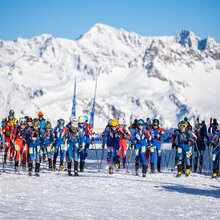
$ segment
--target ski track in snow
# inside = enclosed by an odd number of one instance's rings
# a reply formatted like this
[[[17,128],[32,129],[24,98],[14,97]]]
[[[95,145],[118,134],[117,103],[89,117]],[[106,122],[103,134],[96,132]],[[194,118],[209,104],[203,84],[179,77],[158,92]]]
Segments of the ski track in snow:
[[[40,175],[40,179],[34,176],[29,177],[25,171],[20,171],[19,175],[14,173],[12,164],[8,162],[6,172],[0,175],[0,219],[95,219],[188,219],[192,218],[197,219],[219,219],[220,185],[219,179],[211,180],[210,175],[198,174],[192,173],[188,179],[184,175],[177,179],[174,173],[167,169],[164,170],[162,174],[152,174],[148,172],[146,178],[142,178],[140,169],[140,177],[134,175],[134,166],[131,161],[129,172],[126,176],[126,171],[122,169],[110,176],[106,169],[106,155],[103,162],[101,172],[98,172],[98,165],[94,154],[94,150],[90,150],[85,172],[79,173],[79,177],[69,177],[66,170],[58,175],[58,171],[52,172],[47,171],[46,167],[46,163],[42,163]],[[101,156],[101,151],[99,151],[99,159]]]

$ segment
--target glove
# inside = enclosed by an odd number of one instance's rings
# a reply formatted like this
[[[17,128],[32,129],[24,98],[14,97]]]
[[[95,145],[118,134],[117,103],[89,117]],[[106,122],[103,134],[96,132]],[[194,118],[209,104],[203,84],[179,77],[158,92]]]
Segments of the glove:
[[[3,143],[1,141],[0,148],[1,152],[3,148]]]

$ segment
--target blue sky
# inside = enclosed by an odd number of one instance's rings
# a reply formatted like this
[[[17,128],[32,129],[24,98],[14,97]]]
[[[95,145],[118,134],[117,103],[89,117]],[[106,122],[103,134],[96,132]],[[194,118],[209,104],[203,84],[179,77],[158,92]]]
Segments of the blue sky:
[[[118,28],[122,28],[128,31],[133,31],[144,36],[176,35],[184,28],[188,29],[194,32],[203,39],[209,35],[220,41],[220,0],[34,0],[0,0],[0,39],[7,40],[13,40],[19,37],[28,38],[45,33],[51,34],[55,37],[61,37],[75,39],[89,30],[96,23],[103,23]]]

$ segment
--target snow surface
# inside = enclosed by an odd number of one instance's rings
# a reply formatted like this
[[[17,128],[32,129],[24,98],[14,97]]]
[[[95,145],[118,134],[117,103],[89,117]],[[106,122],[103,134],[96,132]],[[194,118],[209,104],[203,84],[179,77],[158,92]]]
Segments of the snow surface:
[[[108,119],[112,118],[125,117],[128,123],[135,118],[159,118],[164,129],[174,127],[184,116],[188,116],[192,125],[197,116],[208,121],[210,117],[220,118],[219,110],[220,106],[219,98],[220,90],[220,43],[210,36],[203,40],[190,31],[184,30],[176,36],[150,37],[141,36],[135,33],[101,24],[97,24],[80,38],[75,40],[56,38],[49,34],[45,34],[29,39],[18,38],[14,41],[6,41],[0,40],[0,102],[1,108],[0,117],[6,117],[10,109],[14,109],[18,117],[27,115],[34,116],[41,110],[54,124],[57,119],[63,117],[66,121],[71,113],[74,82],[75,76],[77,77],[77,116],[85,114],[89,115],[92,107],[92,101],[94,94],[95,80],[99,74],[95,118],[95,126],[103,128]]]
[[[19,175],[13,173],[12,164],[8,164],[7,172],[0,174],[0,219],[95,219],[192,219],[219,219],[220,185],[219,179],[211,180],[210,175],[192,173],[188,179],[184,176],[178,179],[175,177],[176,173],[171,173],[170,168],[164,170],[162,174],[152,174],[148,172],[146,178],[134,176],[134,169],[132,161],[127,176],[125,170],[121,170],[113,175],[108,175],[106,168],[106,160],[104,159],[101,172],[98,172],[98,165],[94,154],[95,150],[90,150],[87,165],[87,169],[77,177],[69,177],[66,170],[58,175],[58,171],[54,172],[47,171],[45,162],[42,165],[39,179],[36,176],[28,177],[27,173],[21,170]],[[169,154],[170,145],[165,143],[166,155]],[[99,159],[101,156],[101,150],[98,151]]]

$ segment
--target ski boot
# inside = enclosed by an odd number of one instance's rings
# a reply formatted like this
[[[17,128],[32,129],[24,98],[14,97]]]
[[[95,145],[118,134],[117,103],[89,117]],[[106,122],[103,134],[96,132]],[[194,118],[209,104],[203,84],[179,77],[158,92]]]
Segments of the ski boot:
[[[151,165],[151,173],[155,174],[153,173],[155,173],[154,167],[154,163],[150,163]]]
[[[54,158],[53,163],[53,170],[56,171],[56,160]]]
[[[115,165],[116,169],[117,173],[119,170],[119,165],[121,165],[117,162],[116,163]]]
[[[200,160],[199,172],[201,175],[202,172],[203,162],[204,161]]]
[[[61,160],[60,163],[60,168],[63,172],[65,170],[63,164],[63,160]]]
[[[189,177],[190,171],[190,169],[186,169],[186,173],[185,176],[188,177]]]
[[[80,161],[80,172],[83,172],[84,170],[84,161]]]
[[[178,179],[181,175],[181,172],[179,170],[176,176]]]
[[[160,169],[161,165],[160,163],[157,163],[157,169],[158,173],[162,173],[161,171],[161,167]]]
[[[123,158],[123,169],[127,168],[126,167],[126,158],[127,157]]]
[[[19,172],[18,167],[18,161],[16,161],[15,164],[15,173],[18,173]]]
[[[217,173],[218,175],[217,170],[216,168],[215,168],[213,168],[213,174],[212,179],[217,179]]]
[[[178,179],[180,177],[182,172],[181,173],[182,168],[182,164],[179,164],[177,167],[178,172],[176,176]]]
[[[74,161],[74,174],[75,176],[79,176],[78,171],[78,161]]]
[[[111,166],[109,166],[109,174],[113,174],[113,167]]]
[[[139,176],[139,172],[138,174],[139,170],[139,163],[135,163],[135,175],[138,176]]]
[[[22,162],[22,170],[25,171],[26,169],[26,162]]]
[[[143,165],[142,173],[142,177],[146,177],[146,165]]]
[[[30,161],[28,165],[29,167],[29,176],[32,176],[32,163]]]
[[[37,177],[41,176],[39,174],[40,167],[40,163],[36,162],[35,171],[36,178]]]
[[[8,163],[7,162],[7,154],[5,154],[4,157],[4,164]]]
[[[13,158],[9,158],[11,159],[8,161],[13,162]]]
[[[48,158],[49,166],[49,171],[52,171],[52,159],[50,158]]]
[[[68,175],[71,176],[72,176],[71,171],[71,162],[68,162]]]

